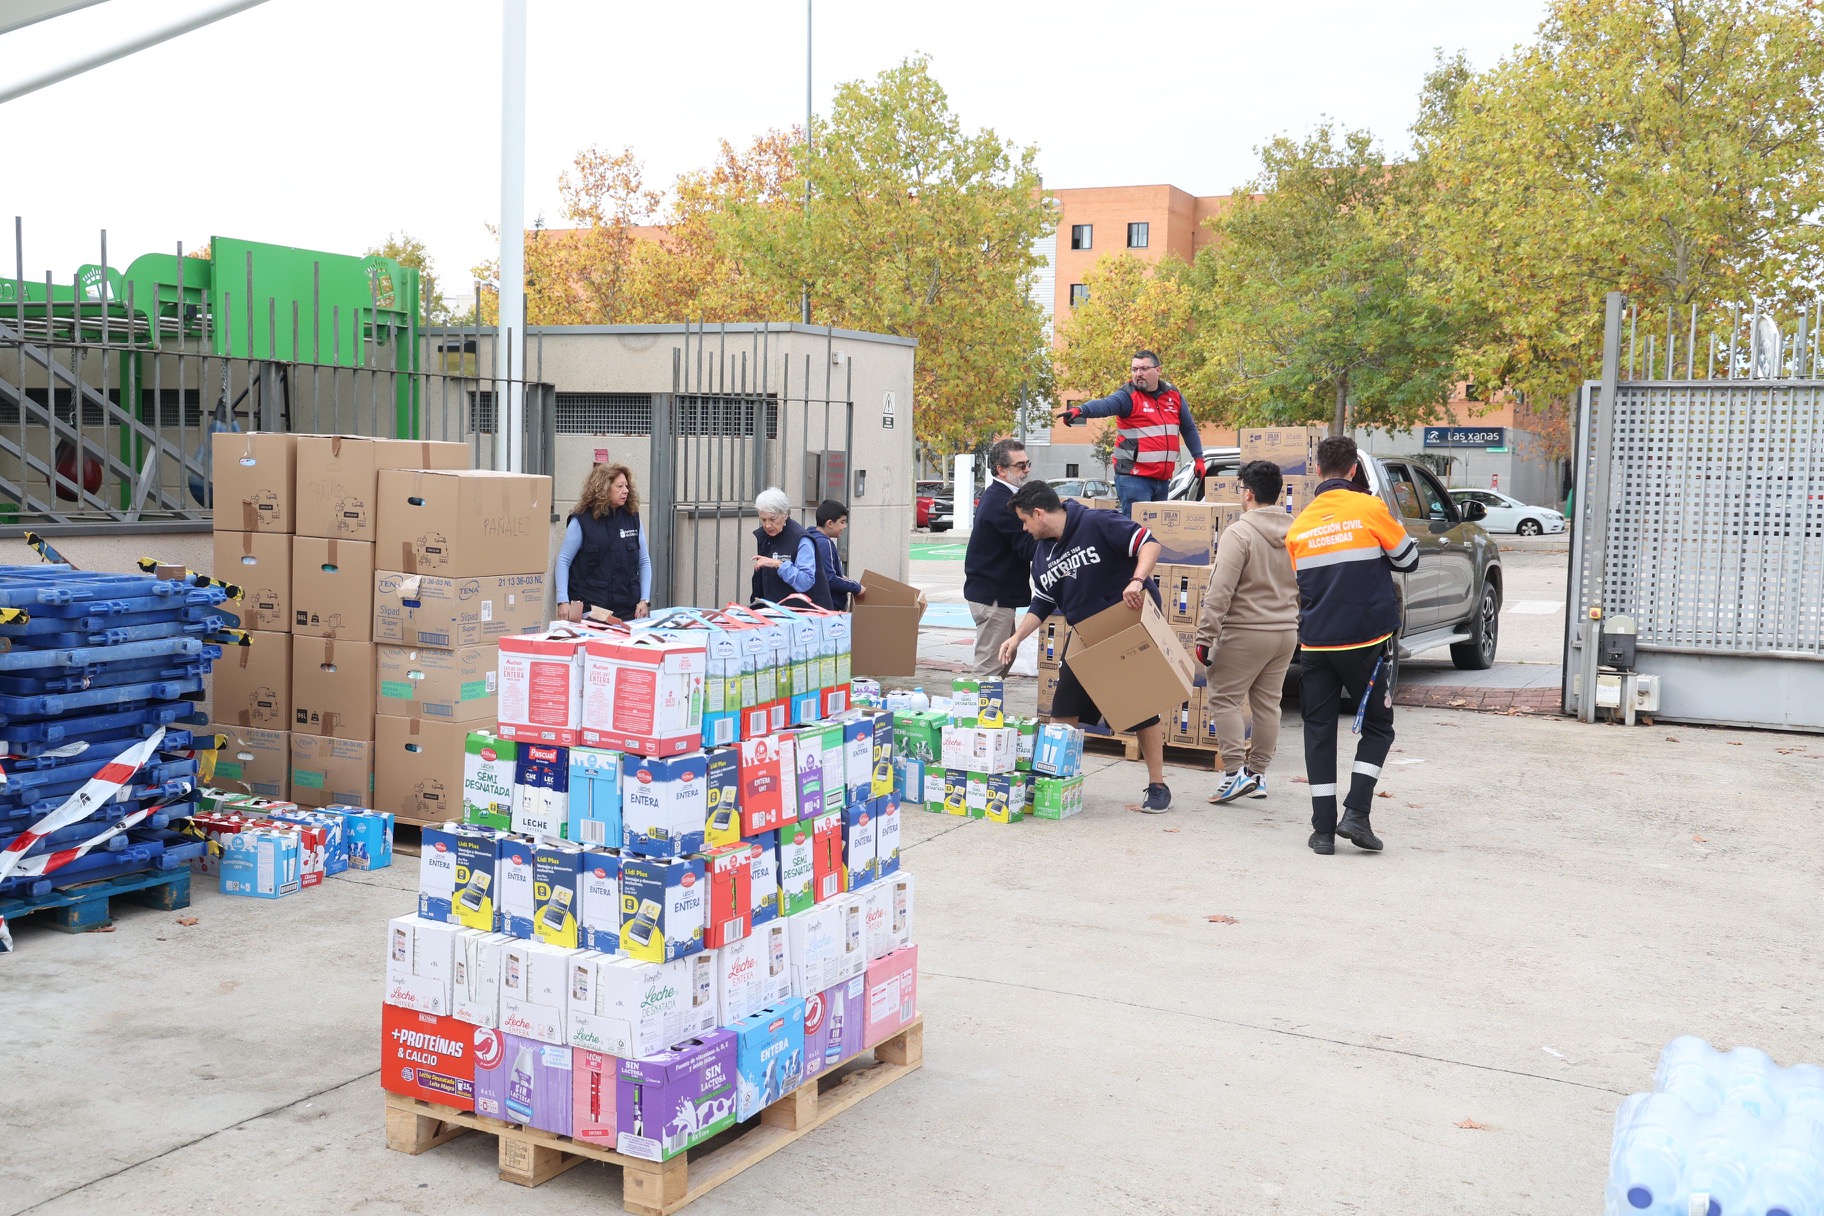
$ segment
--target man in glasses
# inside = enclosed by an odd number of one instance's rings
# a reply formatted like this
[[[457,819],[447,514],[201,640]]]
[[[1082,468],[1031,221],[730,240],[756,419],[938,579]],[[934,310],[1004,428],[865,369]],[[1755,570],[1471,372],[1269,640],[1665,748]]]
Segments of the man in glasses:
[[[977,506],[965,558],[964,596],[978,631],[973,657],[975,673],[981,677],[997,677],[1002,669],[999,654],[1002,642],[1012,636],[1016,610],[1031,604],[1031,564],[1035,543],[1009,505],[1013,493],[1026,481],[1032,466],[1022,441],[1010,438],[997,441],[990,450],[988,464],[992,476]],[[968,488],[958,486],[959,496],[968,494]]]
[[[1192,459],[1199,480],[1206,474],[1200,434],[1180,391],[1160,377],[1160,357],[1151,350],[1138,350],[1130,360],[1130,381],[1108,396],[1068,408],[1057,416],[1068,425],[1081,425],[1087,418],[1110,417],[1116,418],[1115,479],[1120,515],[1130,517],[1132,503],[1166,500],[1175,470],[1181,440]]]

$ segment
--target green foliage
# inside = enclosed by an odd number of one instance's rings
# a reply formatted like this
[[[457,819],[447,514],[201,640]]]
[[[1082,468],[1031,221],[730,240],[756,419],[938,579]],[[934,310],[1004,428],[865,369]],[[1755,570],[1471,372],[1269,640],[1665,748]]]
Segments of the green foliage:
[[[1130,254],[1103,255],[1083,277],[1088,297],[1075,305],[1058,328],[1059,345],[1055,357],[1058,389],[1064,393],[1103,396],[1128,379],[1132,355],[1139,348],[1159,352],[1165,377],[1183,389],[1187,367],[1178,361],[1190,353],[1194,300],[1187,283],[1188,267],[1171,255],[1152,265]]]
[[[457,319],[454,311],[445,299],[427,248],[423,243],[405,232],[391,233],[383,244],[366,249],[365,256],[384,256],[419,271],[420,324],[430,326],[452,325]]]

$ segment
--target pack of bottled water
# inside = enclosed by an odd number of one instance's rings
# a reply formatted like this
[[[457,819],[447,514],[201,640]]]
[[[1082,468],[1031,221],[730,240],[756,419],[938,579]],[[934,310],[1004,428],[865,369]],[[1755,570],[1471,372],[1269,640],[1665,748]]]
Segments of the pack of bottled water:
[[[1804,1063],[1783,1069],[1764,1052],[1747,1046],[1723,1053],[1697,1037],[1685,1036],[1668,1043],[1660,1058],[1653,1092],[1629,1096],[1617,1111],[1604,1216],[1824,1216],[1824,1068]]]

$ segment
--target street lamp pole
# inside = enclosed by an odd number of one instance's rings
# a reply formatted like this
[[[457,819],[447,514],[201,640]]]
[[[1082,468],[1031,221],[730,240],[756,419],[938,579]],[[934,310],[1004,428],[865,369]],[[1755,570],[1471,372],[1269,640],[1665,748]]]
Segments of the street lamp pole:
[[[809,175],[809,163],[814,150],[812,130],[812,12],[813,0],[806,0],[806,125],[805,192],[804,205],[807,222],[811,211],[811,183]],[[806,325],[811,324],[811,305],[808,278],[803,284],[802,301],[802,322]]]

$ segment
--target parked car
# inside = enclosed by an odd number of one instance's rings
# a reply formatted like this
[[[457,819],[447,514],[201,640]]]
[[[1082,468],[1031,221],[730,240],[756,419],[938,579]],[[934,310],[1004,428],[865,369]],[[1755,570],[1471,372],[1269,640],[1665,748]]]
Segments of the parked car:
[[[1185,501],[1202,501],[1204,497],[1204,482],[1195,475],[1195,466],[1187,459],[1179,467],[1173,476],[1168,494],[1168,500]],[[1235,447],[1205,448],[1205,476],[1233,476],[1237,474],[1241,464],[1239,448]]]
[[[1567,525],[1566,517],[1555,509],[1527,504],[1498,490],[1478,488],[1452,488],[1449,493],[1459,504],[1471,501],[1481,503],[1488,511],[1484,525],[1491,532],[1533,536],[1562,533]]]
[[[915,492],[916,514],[915,526],[937,532],[950,530],[954,525],[954,497],[951,483],[939,481],[918,481]]]
[[[1109,498],[1115,496],[1114,488],[1110,483],[1094,479],[1063,479],[1050,482],[1052,487],[1060,497],[1097,498]]]

